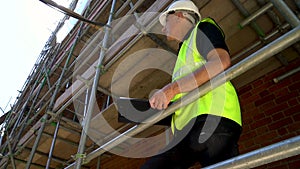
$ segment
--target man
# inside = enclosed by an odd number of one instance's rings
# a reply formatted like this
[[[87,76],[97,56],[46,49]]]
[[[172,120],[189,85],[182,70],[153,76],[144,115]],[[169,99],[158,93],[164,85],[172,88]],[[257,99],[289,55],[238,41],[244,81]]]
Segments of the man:
[[[237,143],[241,132],[241,114],[238,99],[235,90],[230,82],[223,82],[225,83],[190,104],[179,109],[173,114],[171,124],[174,138],[168,146],[157,155],[150,158],[141,168],[146,169],[185,169],[192,166],[197,162],[200,162],[201,166],[207,166],[227,159],[238,155],[238,147]],[[153,94],[149,101],[152,108],[161,110],[166,109],[170,101],[177,101],[188,92],[197,88],[207,82],[230,66],[230,56],[224,38],[223,30],[210,18],[202,19],[198,9],[192,1],[186,0],[179,0],[171,4],[167,11],[162,14],[159,19],[163,27],[162,31],[166,34],[168,40],[174,40],[180,42],[180,47],[172,78],[172,82]]]

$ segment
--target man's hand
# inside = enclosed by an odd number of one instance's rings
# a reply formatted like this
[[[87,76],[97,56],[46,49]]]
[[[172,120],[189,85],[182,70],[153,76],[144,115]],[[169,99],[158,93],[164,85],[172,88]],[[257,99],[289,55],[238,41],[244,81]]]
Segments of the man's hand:
[[[149,100],[149,102],[151,106],[151,108],[156,109],[163,110],[161,109],[166,109],[172,98],[177,94],[174,89],[177,84],[175,83],[170,83],[163,88],[154,93],[152,97]]]

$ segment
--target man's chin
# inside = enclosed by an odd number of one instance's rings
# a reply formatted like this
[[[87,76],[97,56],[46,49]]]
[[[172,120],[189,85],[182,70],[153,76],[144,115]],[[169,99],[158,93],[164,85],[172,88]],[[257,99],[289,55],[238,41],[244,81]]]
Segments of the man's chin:
[[[175,37],[167,36],[167,40],[169,41],[173,41],[177,39],[173,38]]]

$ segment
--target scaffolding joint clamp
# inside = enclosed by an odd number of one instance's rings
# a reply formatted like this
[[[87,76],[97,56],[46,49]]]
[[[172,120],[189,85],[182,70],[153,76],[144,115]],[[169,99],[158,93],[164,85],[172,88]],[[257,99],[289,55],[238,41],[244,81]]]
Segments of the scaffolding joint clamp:
[[[99,48],[104,51],[106,52],[108,49],[107,47],[102,47],[104,46],[100,45]]]
[[[46,113],[51,116],[55,118],[57,115],[52,111],[48,110]]]
[[[74,160],[81,159],[83,159],[83,163],[85,161],[86,157],[86,153],[82,154],[78,153],[76,154],[71,156]]]
[[[105,73],[106,72],[105,67],[103,64],[98,65],[97,67],[94,68],[99,69],[100,69],[100,71],[101,75]]]

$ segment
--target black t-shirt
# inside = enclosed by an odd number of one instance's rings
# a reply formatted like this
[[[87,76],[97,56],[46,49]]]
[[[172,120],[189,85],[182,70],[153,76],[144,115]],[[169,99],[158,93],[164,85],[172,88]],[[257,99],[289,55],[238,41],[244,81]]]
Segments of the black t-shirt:
[[[197,38],[197,48],[200,54],[206,59],[207,59],[207,54],[212,50],[215,48],[220,48],[224,49],[229,52],[229,50],[225,42],[225,38],[224,38],[222,33],[220,29],[221,29],[219,26],[219,28],[215,25],[211,23],[207,22],[203,22],[198,25]],[[192,28],[186,35],[184,38],[185,41],[189,36],[194,28]],[[182,44],[182,43],[179,44],[179,50]]]

